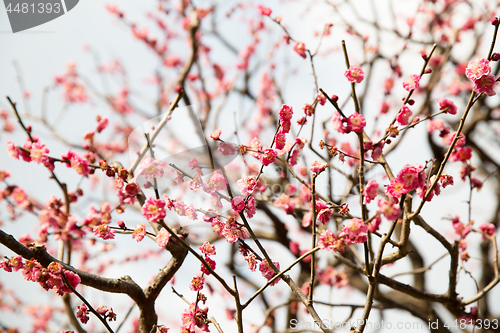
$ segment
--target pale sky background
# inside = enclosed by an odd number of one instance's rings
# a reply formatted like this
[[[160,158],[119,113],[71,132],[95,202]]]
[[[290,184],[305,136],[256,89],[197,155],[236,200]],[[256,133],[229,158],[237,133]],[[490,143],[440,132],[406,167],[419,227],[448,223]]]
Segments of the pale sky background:
[[[64,73],[67,62],[74,61],[84,74],[98,84],[92,56],[82,48],[85,44],[98,51],[103,60],[120,59],[128,72],[130,83],[143,93],[155,97],[155,87],[143,83],[154,71],[158,63],[145,46],[136,41],[126,27],[104,10],[104,1],[86,0],[62,17],[24,32],[12,34],[5,10],[0,8],[0,108],[9,108],[5,96],[9,96],[24,109],[13,63],[14,59],[21,69],[26,88],[31,94],[28,108],[35,114],[39,114],[42,89],[53,82],[54,75]],[[0,135],[0,169],[10,169],[13,175],[11,181],[28,190],[30,195],[46,199],[52,193],[59,195],[59,190],[42,167],[9,159],[4,148],[6,139],[18,143],[24,142],[24,134],[19,131],[14,135]],[[427,204],[422,214],[429,223],[449,239],[454,239],[451,223],[440,218],[459,214],[466,217],[467,209],[468,185],[457,179],[454,187],[445,189],[439,200]],[[270,0],[267,4],[277,14],[283,15],[292,35],[308,45],[316,45],[317,39],[312,39],[312,27],[319,29],[328,21],[329,11],[310,11],[304,17],[304,7],[297,3],[283,3]],[[287,103],[299,110],[304,103],[310,100],[312,83],[309,65],[289,49],[289,60],[298,73],[288,80],[285,94]],[[103,108],[102,102],[71,107],[60,123],[63,132],[72,142],[81,142],[82,128],[93,129],[93,119]],[[340,53],[333,56],[316,58],[319,86],[346,98],[349,86],[341,81],[344,68]],[[406,145],[400,147],[389,159],[393,169],[398,170],[405,164],[423,163],[430,153],[421,143],[426,128],[422,126],[406,135]],[[106,277],[119,277],[128,274],[143,287],[170,256],[163,254],[158,258],[137,264],[123,264],[105,272]],[[22,289],[21,298],[42,304],[50,298],[36,283],[23,281],[19,273],[7,273],[0,271],[0,280],[6,288]],[[162,323],[170,324],[174,332],[180,325],[180,309],[186,305],[171,293],[169,282],[156,306]],[[100,293],[86,288],[85,293],[96,307],[105,304],[114,308],[119,322],[131,303],[127,297]],[[495,190],[487,186],[473,195],[473,219],[479,224],[488,221],[492,213],[491,198]],[[431,241],[422,229],[413,226],[411,237],[417,246],[421,245],[429,250],[425,255],[427,265],[446,252],[437,241]],[[442,293],[446,290],[449,262],[447,258],[429,272],[427,283],[431,292]],[[144,13],[156,6],[156,1],[117,1],[130,20],[144,22]],[[29,232],[34,236],[34,217],[27,215],[12,224],[3,212],[0,216],[4,223],[2,229],[16,236]],[[110,252],[114,256],[139,254],[148,249],[157,250],[156,245],[150,241],[137,244],[128,238],[125,242],[117,236],[117,247],[120,251]],[[242,47],[246,44],[239,41],[246,28],[233,22],[221,27],[225,37]],[[364,304],[364,298],[348,287],[332,292],[330,300],[336,302],[352,295],[350,302]],[[244,314],[246,323],[262,324],[263,309],[257,304],[250,307]],[[0,322],[7,325],[13,324],[25,327],[26,315],[0,312]],[[386,311],[385,321],[421,322],[404,311]],[[212,305],[209,313],[215,316],[227,333],[234,329],[235,325],[227,321],[223,310]],[[459,288],[459,293],[467,298],[475,294],[473,282],[462,273]],[[224,111],[232,120],[221,127],[233,128],[232,115],[236,109],[240,118],[245,106],[232,101]],[[176,288],[183,294],[193,296],[182,279],[190,279],[188,270],[183,270],[177,276]],[[62,103],[57,100],[62,93],[59,89],[49,99],[49,113],[53,116],[59,112]],[[57,173],[74,189],[78,180],[70,170],[58,168]],[[386,276],[411,269],[406,261],[391,267],[384,267],[382,271]],[[479,252],[471,251],[471,258],[466,267],[472,271],[480,269]],[[325,40],[325,50],[339,47],[342,35]],[[279,299],[286,299],[289,291],[282,286],[269,291]],[[281,258],[280,247],[272,247],[269,252],[279,258],[284,268],[292,257]],[[404,74],[410,74],[420,69],[421,63],[409,63],[403,70]],[[212,304],[226,304],[233,306],[232,300],[210,295]],[[349,310],[337,308],[334,313],[334,320],[343,320]],[[49,144],[53,142],[41,126],[32,125]],[[200,264],[189,255],[186,261],[186,268],[196,268]],[[218,241],[218,258],[225,258],[224,250],[230,247]],[[490,300],[500,299],[500,288],[496,287],[490,294]],[[472,246],[481,236],[472,235],[467,238]],[[451,166],[447,172],[456,175],[459,167]],[[323,317],[328,318],[329,309],[319,308]],[[229,280],[231,274],[221,265],[220,269]],[[380,320],[375,310],[369,318],[374,321]],[[51,302],[62,308],[62,302],[52,297]],[[2,256],[12,254],[2,246],[0,252]],[[121,332],[130,332],[130,319]],[[54,143],[54,151],[58,154],[64,152]],[[248,298],[254,290],[248,290],[242,299]],[[353,315],[353,320],[361,316],[360,310]],[[411,329],[406,332],[423,332],[427,330]],[[410,283],[409,277],[402,277],[401,281]],[[213,280],[211,284],[218,290],[217,282]],[[200,6],[208,1],[196,1]],[[96,318],[91,318],[90,323],[97,323]],[[271,25],[273,33],[279,28]],[[298,270],[293,270],[291,275],[296,276]],[[358,60],[353,54],[351,62]],[[411,1],[403,1],[410,7]],[[377,101],[373,109],[379,109]]]

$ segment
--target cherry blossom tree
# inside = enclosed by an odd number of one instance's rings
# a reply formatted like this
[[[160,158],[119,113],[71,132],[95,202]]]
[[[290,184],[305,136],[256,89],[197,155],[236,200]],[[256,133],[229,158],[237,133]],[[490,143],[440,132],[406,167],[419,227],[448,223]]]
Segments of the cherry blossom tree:
[[[499,328],[498,286],[500,278],[496,232],[500,217],[499,126],[500,112],[498,90],[500,52],[496,52],[499,4],[486,1],[433,0],[413,1],[285,1],[293,10],[278,3],[177,1],[159,0],[139,23],[118,5],[106,4],[109,17],[124,31],[157,60],[156,71],[142,73],[143,82],[131,82],[126,65],[89,45],[84,49],[96,62],[92,71],[72,62],[44,88],[40,108],[30,108],[30,84],[18,70],[19,91],[7,91],[6,107],[0,110],[3,126],[1,140],[15,168],[0,167],[0,182],[2,275],[19,282],[0,283],[1,312],[28,313],[32,332],[266,332],[333,331],[339,328],[359,333],[372,330],[372,323],[382,318],[396,321],[399,313],[411,316],[426,330],[441,332],[493,332]],[[60,119],[69,109],[96,110],[97,118],[90,111],[87,123],[61,128]],[[26,297],[21,287],[27,282],[40,284],[39,292],[51,298],[44,306],[30,304],[34,297]],[[5,324],[0,321],[2,332],[22,332],[27,323]],[[131,278],[146,266],[155,268],[145,283]],[[49,97],[62,98],[63,113],[53,114]],[[37,183],[21,186],[25,170],[32,170]],[[194,128],[185,139],[180,136],[188,124]],[[36,187],[48,188],[42,195],[34,195]],[[102,296],[121,293],[124,298]],[[132,271],[120,276],[123,267]]]

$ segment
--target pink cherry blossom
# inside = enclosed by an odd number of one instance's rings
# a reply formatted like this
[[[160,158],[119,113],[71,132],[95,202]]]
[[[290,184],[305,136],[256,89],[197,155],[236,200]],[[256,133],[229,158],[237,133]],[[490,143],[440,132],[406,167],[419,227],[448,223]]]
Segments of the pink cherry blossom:
[[[398,198],[402,195],[408,193],[408,190],[406,190],[403,183],[398,177],[395,177],[391,179],[391,180],[385,191],[387,195],[394,198]]]
[[[486,75],[474,81],[474,85],[473,90],[478,93],[484,93],[488,95],[488,96],[492,96],[496,95],[496,93],[493,89],[496,84],[495,76],[493,75]]]
[[[71,169],[72,167],[78,174],[83,175],[88,175],[90,172],[89,164],[87,160],[82,158],[77,155],[73,155],[70,160]]]
[[[196,292],[202,290],[204,285],[205,280],[204,276],[194,276],[190,284],[189,289]]]
[[[480,60],[476,60],[470,61],[465,70],[465,75],[466,75],[468,79],[474,82],[491,73],[491,68],[488,60],[486,59],[478,59]]]
[[[317,161],[313,161],[311,164],[310,170],[314,173],[319,173],[325,170],[327,166],[327,164],[326,163],[322,163]]]
[[[245,201],[242,197],[238,196],[237,196],[232,199],[232,204],[231,202],[232,208],[233,210],[238,213],[242,211],[245,207]]]
[[[135,229],[132,234],[132,238],[137,242],[138,242],[142,241],[146,234],[146,228],[145,224],[141,223],[142,224],[137,225]]]
[[[151,197],[145,201],[145,202],[141,209],[142,214],[147,218],[149,222],[155,222],[161,219],[164,219],[166,215],[165,205],[166,205],[165,201],[161,199],[156,200]]]
[[[257,7],[260,11],[261,15],[266,16],[270,16],[272,12],[272,10],[268,7],[265,6],[261,4],[260,3]]]
[[[298,54],[303,58],[305,59],[306,57],[306,51],[305,44],[301,42],[297,42],[294,47],[294,51]]]
[[[37,142],[36,142],[31,145],[31,150],[30,154],[31,160],[37,163],[43,163],[47,161],[48,157],[49,150],[44,144]]]
[[[334,112],[333,116],[331,118],[331,122],[332,120],[334,130],[335,130],[340,133],[343,134],[349,133],[350,129],[349,131],[347,124],[347,119],[343,119],[339,113],[338,112]]]
[[[100,225],[95,227],[94,227],[93,231],[94,235],[105,240],[110,239],[114,239],[115,235],[115,231],[112,229],[107,225]]]
[[[199,248],[202,253],[208,256],[211,255],[216,255],[216,249],[214,245],[212,245],[207,241],[205,241]]]
[[[357,113],[353,113],[355,114],[350,115],[347,120],[347,126],[348,130],[354,131],[358,133],[362,132],[364,127],[366,126],[366,121],[362,114]]]
[[[342,231],[342,233],[347,235],[349,239],[352,243],[364,243],[367,239],[367,233],[368,227],[363,221],[363,220],[356,218],[352,218],[354,219],[349,220],[345,226]]]
[[[269,264],[267,260],[268,259],[263,259],[259,266],[259,270],[263,276],[264,277],[269,281],[270,280],[277,274]],[[271,283],[270,286],[274,286],[278,283],[280,279],[277,279]],[[279,270],[280,266],[278,262],[273,262],[274,266]]]
[[[458,148],[454,150],[450,156],[449,160],[452,161],[458,161],[465,162],[471,158],[472,156],[472,149],[469,147],[458,147]]]
[[[170,234],[165,228],[161,228],[157,235],[155,240],[157,244],[159,247],[164,248],[168,243],[170,239]]]
[[[412,166],[407,163],[397,175],[398,180],[401,182],[406,193],[417,188],[425,185],[425,174],[421,166],[417,164],[416,166]],[[392,184],[392,179],[391,182]]]
[[[105,129],[107,127],[109,122],[107,117],[100,119],[97,125],[96,130],[99,133]]]
[[[363,203],[366,204],[370,203],[373,199],[374,200],[378,193],[378,191],[379,185],[377,181],[373,179],[370,179],[367,183],[364,190],[364,199]]]
[[[329,230],[326,230],[320,235],[319,239],[318,246],[322,249],[329,251],[332,251],[345,252],[345,243],[342,238],[338,238],[333,232]]]
[[[456,132],[446,134],[443,138],[443,144],[449,146],[451,145],[456,135]],[[463,133],[461,133],[456,143],[455,142],[455,147],[460,147],[465,145],[466,141],[466,139]]]
[[[291,106],[284,104],[283,104],[279,112],[279,117],[282,122],[291,120],[293,115],[293,109]]]
[[[380,213],[384,215],[388,220],[392,221],[398,218],[401,213],[401,210],[399,206],[398,202],[391,199],[385,200],[387,199],[378,199],[378,204]]]
[[[307,103],[306,103],[303,108],[303,110],[306,116],[312,116],[314,113],[314,109],[312,105]]]
[[[216,266],[216,262],[210,258],[209,257],[205,257],[204,259],[207,263],[212,269],[213,270],[215,270]],[[207,275],[211,275],[210,271],[203,265],[205,264],[201,264],[200,271],[201,269],[201,272]]]
[[[281,129],[276,135],[275,144],[276,149],[278,149],[280,150],[284,148],[286,143],[286,139],[285,134]]]
[[[10,157],[14,159],[19,159],[19,150],[11,141],[7,141],[6,143],[7,147],[7,151]]]
[[[403,81],[403,85],[404,89],[408,91],[415,90],[418,86],[421,78],[419,75],[413,74],[404,79]]]
[[[412,115],[412,111],[410,110],[408,106],[404,105],[405,106],[402,106],[401,110],[398,114],[396,118],[396,119],[400,125],[408,125],[409,121],[409,117]]]
[[[492,236],[495,234],[496,230],[496,228],[494,224],[485,222],[487,223],[484,223],[479,226],[479,230],[484,234],[489,235],[487,236]],[[483,240],[487,239],[486,238],[483,234]]]
[[[255,215],[256,211],[256,200],[253,196],[249,196],[247,200],[246,208],[245,209],[245,213],[248,218],[252,218]]]
[[[362,69],[360,67],[351,65],[348,70],[345,71],[344,75],[348,80],[349,82],[354,83],[352,82],[360,83],[363,81],[364,77],[364,73]]]
[[[78,310],[76,314],[76,317],[84,324],[86,324],[88,322],[89,318],[89,312],[87,307],[83,302],[79,307],[78,305]]]
[[[454,115],[457,113],[457,108],[455,104],[450,100],[445,98],[440,98],[438,101],[439,107],[440,105],[440,110],[443,110],[447,108],[446,113]]]
[[[320,210],[317,216],[317,220],[323,224],[324,225],[328,223],[334,211],[331,209],[328,208]]]
[[[321,93],[318,93],[317,98],[318,103],[322,106],[324,106],[326,102],[326,98],[323,93],[319,92]]]
[[[251,176],[247,176],[237,181],[237,184],[241,193],[246,196],[247,195],[252,194],[255,190],[257,185],[255,177]]]
[[[454,181],[452,176],[447,174],[444,174],[440,176],[440,182],[442,187],[445,188],[450,185],[454,185]]]
[[[221,129],[216,129],[210,136],[211,138],[215,140],[219,140],[221,133]]]
[[[263,151],[263,152],[260,156],[260,160],[263,165],[266,166],[275,162],[277,156],[277,152],[273,149],[269,148],[266,147]]]

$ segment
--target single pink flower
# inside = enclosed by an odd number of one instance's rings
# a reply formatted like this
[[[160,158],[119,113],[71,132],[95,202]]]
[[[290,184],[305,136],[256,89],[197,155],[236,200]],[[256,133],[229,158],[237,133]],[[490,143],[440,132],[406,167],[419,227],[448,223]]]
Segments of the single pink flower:
[[[37,142],[36,142],[31,145],[31,150],[30,154],[31,160],[37,163],[43,163],[47,161],[48,157],[49,150],[44,144]]]
[[[134,230],[132,234],[132,238],[137,242],[138,242],[142,241],[146,234],[146,228],[145,224],[141,223],[142,224],[137,225],[135,230]]]
[[[455,149],[451,155],[450,156],[449,160],[453,162],[454,161],[458,161],[465,162],[471,158],[472,156],[472,149],[469,147],[460,147],[456,149]]]
[[[363,81],[364,77],[364,73],[362,69],[360,67],[351,65],[348,70],[345,71],[344,75],[348,80],[349,82],[354,83],[352,82],[360,83]]]
[[[247,200],[246,208],[245,209],[245,213],[248,218],[252,218],[255,215],[256,211],[256,200],[253,196],[249,196]]]
[[[241,193],[246,196],[247,195],[251,194],[254,192],[257,185],[255,177],[251,176],[247,176],[237,181],[237,184]]]
[[[387,200],[385,199],[378,199],[378,204],[380,213],[384,215],[388,220],[392,221],[398,218],[401,213],[401,210],[397,201],[395,201],[392,199]]]
[[[344,118],[343,120],[342,116],[337,112],[334,112],[333,116],[331,118],[331,122],[332,120],[334,130],[335,130],[340,133],[343,134],[349,133],[351,131],[348,128],[347,121],[348,120]]]
[[[221,129],[216,129],[210,136],[212,139],[217,140],[220,138],[221,133]]]
[[[306,51],[305,44],[301,42],[297,42],[294,47],[294,51],[298,54],[303,58],[305,59],[306,57]]]
[[[231,202],[232,208],[233,210],[238,213],[242,211],[245,207],[245,201],[242,197],[238,196],[237,196],[232,199],[232,204]]]
[[[347,235],[349,239],[352,243],[362,243],[366,242],[367,238],[367,233],[368,227],[363,221],[363,220],[356,218],[352,218],[354,219],[349,220],[344,228],[343,227],[342,233]]]
[[[260,3],[257,7],[260,11],[261,15],[266,16],[270,16],[272,12],[272,10],[268,7],[265,6],[261,4]]]
[[[457,108],[455,104],[450,100],[445,98],[440,98],[438,101],[439,107],[440,105],[440,110],[443,110],[447,108],[446,113],[454,115],[457,113]]]
[[[313,161],[311,164],[311,166],[310,170],[314,173],[319,173],[325,170],[327,166],[327,164],[326,163],[322,163],[317,161]]]
[[[390,182],[385,191],[387,195],[394,198],[398,198],[402,195],[408,193],[408,192],[405,188],[403,182],[402,183],[398,177],[394,177]]]
[[[479,230],[484,234],[485,234],[489,236],[493,236],[495,233],[496,232],[496,228],[494,224],[490,223],[484,223],[479,226]],[[485,240],[487,238],[483,236],[483,240]]]
[[[409,121],[409,117],[412,115],[412,111],[410,110],[408,106],[404,105],[405,106],[402,106],[401,110],[398,114],[396,118],[396,119],[400,125],[408,125]]]
[[[260,160],[263,165],[266,166],[275,162],[277,156],[277,152],[274,149],[270,148],[265,148],[260,156]]]
[[[194,276],[190,284],[189,289],[193,291],[199,291],[203,289],[205,279],[204,276],[196,276],[195,278]]]
[[[205,257],[204,259],[213,271],[216,267],[216,262],[210,258],[209,257]],[[200,267],[201,272],[207,275],[211,275],[210,271],[208,271],[204,264],[201,264],[201,269]]]
[[[470,61],[465,70],[465,75],[466,75],[468,79],[474,82],[491,73],[491,68],[488,60],[486,59],[478,59],[480,60],[476,60]]]
[[[87,160],[82,158],[77,155],[73,155],[70,160],[70,164],[73,169],[76,170],[77,173],[81,175],[88,175],[90,172],[89,164]]]
[[[170,239],[170,234],[165,228],[161,228],[157,235],[155,240],[157,244],[159,247],[164,248],[168,243]]]
[[[109,122],[107,117],[103,118],[101,118],[98,123],[96,129],[97,132],[99,133],[105,129],[108,125]]]
[[[314,109],[311,104],[306,103],[303,108],[304,112],[306,116],[312,116],[314,113]]]
[[[333,210],[328,208],[320,210],[317,216],[317,220],[323,224],[324,225],[328,223],[330,219],[332,214],[333,214]]]
[[[275,145],[276,149],[280,150],[284,148],[286,144],[286,139],[285,135],[287,135],[281,130],[276,134]]]
[[[324,106],[326,102],[326,98],[323,93],[319,92],[321,93],[318,93],[317,98],[318,103],[322,106]]]
[[[366,126],[366,121],[362,114],[357,113],[353,113],[355,114],[350,115],[347,120],[347,126],[348,130],[350,130],[354,131],[358,133],[362,132],[364,127]]]
[[[364,204],[367,204],[374,200],[378,193],[379,184],[378,184],[376,180],[372,179],[370,179],[367,183],[365,188],[364,191]]]
[[[88,322],[89,318],[89,314],[87,306],[83,303],[81,304],[83,305],[78,306],[78,310],[76,314],[76,317],[84,324],[86,324]]]
[[[141,209],[142,214],[147,218],[149,222],[155,222],[161,219],[164,219],[166,215],[166,211],[165,206],[166,204],[164,200],[160,199],[156,200],[150,197],[145,202]]]
[[[398,174],[396,178],[397,178],[402,185],[405,191],[403,194],[415,189],[419,187],[423,187],[425,184],[425,174],[421,166],[417,164],[416,166],[412,166],[407,163]],[[392,184],[392,179],[391,182]]]
[[[115,230],[111,229],[108,225],[103,224],[95,227],[94,226],[93,232],[95,236],[103,239],[104,240],[110,239],[114,239],[115,235]]]
[[[488,95],[488,96],[492,96],[496,95],[496,93],[493,89],[496,83],[495,76],[493,75],[486,75],[474,81],[474,85],[473,90],[478,93],[484,93]]]
[[[293,110],[291,106],[284,104],[283,104],[279,112],[279,117],[282,122],[291,120],[293,115]]]
[[[263,276],[264,277],[269,281],[270,280],[277,274],[269,264],[267,260],[268,259],[263,259],[260,265],[259,266],[259,270]],[[270,286],[274,286],[278,283],[280,279],[277,279],[270,284]],[[279,270],[280,266],[278,262],[273,262],[274,266]]]
[[[408,91],[415,90],[418,86],[421,78],[419,75],[413,74],[404,79],[403,81],[403,85],[404,89]]]
[[[7,147],[7,151],[10,157],[14,159],[19,159],[19,150],[11,141],[7,141],[6,143]]]
[[[208,256],[211,255],[216,255],[216,249],[214,245],[212,245],[207,241],[205,241],[199,248],[202,253]]]

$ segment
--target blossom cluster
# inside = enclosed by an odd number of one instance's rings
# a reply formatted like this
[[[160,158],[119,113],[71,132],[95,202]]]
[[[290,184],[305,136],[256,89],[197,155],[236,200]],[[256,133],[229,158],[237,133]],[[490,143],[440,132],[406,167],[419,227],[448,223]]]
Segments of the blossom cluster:
[[[491,68],[488,60],[483,58],[484,59],[474,60],[469,63],[466,68],[465,73],[468,79],[472,81],[474,85],[473,90],[478,93],[484,93],[491,97],[497,94],[493,89],[496,83],[495,76],[491,72]]]
[[[23,262],[23,258],[20,255],[6,260],[0,261],[0,268],[7,272],[17,271],[21,270],[23,277],[28,281],[36,282],[47,291],[51,289],[61,296],[65,293],[70,293],[72,292],[65,284],[61,274],[64,274],[71,287],[75,288],[79,285],[81,280],[78,275],[70,271],[63,269],[62,265],[56,262],[52,262],[45,268],[39,264],[39,262],[33,258],[28,261]]]

